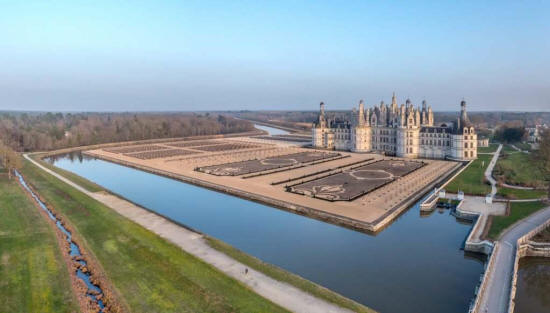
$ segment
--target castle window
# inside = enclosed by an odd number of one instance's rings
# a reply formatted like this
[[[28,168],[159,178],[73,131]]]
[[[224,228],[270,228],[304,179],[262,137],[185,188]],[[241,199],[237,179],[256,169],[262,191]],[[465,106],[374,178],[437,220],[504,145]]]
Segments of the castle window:
[[[464,157],[467,158],[468,156],[468,152],[464,152]]]
[[[464,143],[464,148],[468,148],[468,144],[466,143]]]

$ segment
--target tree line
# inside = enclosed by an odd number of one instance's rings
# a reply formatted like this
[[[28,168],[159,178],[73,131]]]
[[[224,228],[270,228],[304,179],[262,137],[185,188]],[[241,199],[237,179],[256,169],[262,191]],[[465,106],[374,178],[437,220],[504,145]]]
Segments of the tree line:
[[[17,151],[46,151],[64,148],[113,142],[178,137],[221,134],[250,131],[255,129],[251,122],[217,114],[169,113],[36,113],[0,113],[0,139],[6,145]]]
[[[546,179],[548,186],[548,201],[550,201],[550,128],[546,128],[541,135],[541,139],[539,143],[539,149],[534,152],[533,156],[534,160],[541,171],[543,173],[546,175]]]
[[[0,165],[7,170],[9,179],[11,179],[13,170],[21,168],[22,164],[21,156],[15,151],[10,147],[6,145],[0,140]]]

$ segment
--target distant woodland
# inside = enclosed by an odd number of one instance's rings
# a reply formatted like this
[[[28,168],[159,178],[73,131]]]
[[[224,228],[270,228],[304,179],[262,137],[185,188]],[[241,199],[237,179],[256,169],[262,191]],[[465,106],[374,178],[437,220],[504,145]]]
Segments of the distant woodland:
[[[166,113],[49,113],[19,113],[9,112],[0,114],[0,141],[17,151],[43,151],[69,147],[123,141],[219,134],[249,131],[253,130],[255,126],[250,122],[216,114]]]

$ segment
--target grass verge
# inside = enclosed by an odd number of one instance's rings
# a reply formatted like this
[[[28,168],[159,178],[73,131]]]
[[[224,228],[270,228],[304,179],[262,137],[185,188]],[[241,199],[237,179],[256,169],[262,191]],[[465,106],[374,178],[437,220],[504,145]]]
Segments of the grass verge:
[[[495,153],[498,148],[498,144],[491,144],[487,147],[478,147],[477,150],[478,153]]]
[[[485,182],[484,173],[491,160],[494,155],[478,155],[478,158],[472,162],[469,166],[450,182],[445,188],[447,191],[455,193],[462,189],[466,194],[479,195],[485,195],[491,191],[491,187]]]
[[[539,201],[535,202],[514,202],[510,203],[511,206],[509,215],[505,216],[493,216],[491,226],[488,232],[488,237],[491,239],[496,240],[505,229],[516,222],[547,206],[547,205],[542,202]]]
[[[40,214],[38,210],[16,182],[16,178],[8,180],[6,172],[1,169],[0,177],[0,312],[78,312],[80,309],[71,287],[69,272],[63,259],[54,231]]]
[[[28,156],[30,157],[45,167],[70,180],[91,192],[95,192],[104,191],[104,189],[100,186],[78,175],[55,166],[48,162],[42,159],[43,154],[33,154]]]
[[[541,169],[536,166],[530,154],[520,153],[512,153],[501,155],[494,169],[494,177],[500,177],[508,184],[543,188],[546,184],[545,179],[545,173],[541,172]]]
[[[498,187],[497,191],[498,189],[497,195],[501,196],[508,199],[537,199],[547,195],[547,191],[543,190],[528,190],[516,189],[504,187]]]
[[[263,273],[276,280],[288,283],[319,298],[335,304],[341,307],[349,309],[355,312],[366,313],[373,313],[375,311],[350,299],[344,297],[328,289],[318,285],[297,275],[293,274],[273,265],[264,262],[237,249],[219,240],[206,236],[205,238],[207,242],[211,247],[228,255],[234,259],[254,269]]]
[[[49,204],[70,223],[74,232],[79,236],[84,247],[100,264],[124,302],[132,312],[287,312],[286,310],[260,296],[238,281],[229,277],[203,261],[183,251],[178,247],[137,224],[125,218],[101,203],[80,192],[25,160],[22,171],[26,178]]]

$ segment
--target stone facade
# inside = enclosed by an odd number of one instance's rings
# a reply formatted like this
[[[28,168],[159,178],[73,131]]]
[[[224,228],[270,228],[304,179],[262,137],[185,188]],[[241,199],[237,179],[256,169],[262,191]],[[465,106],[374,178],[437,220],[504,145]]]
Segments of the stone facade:
[[[465,100],[461,102],[461,113],[456,122],[435,127],[432,106],[427,106],[426,101],[422,101],[422,108],[414,108],[409,99],[398,107],[396,98],[394,93],[391,105],[387,105],[382,101],[378,107],[364,109],[364,101],[360,101],[358,110],[354,112],[351,120],[331,120],[326,117],[324,103],[321,102],[319,118],[312,129],[312,145],[317,148],[322,148],[332,150],[347,150],[355,152],[375,152],[398,157],[467,160],[477,159],[477,136],[473,126],[468,119]]]

